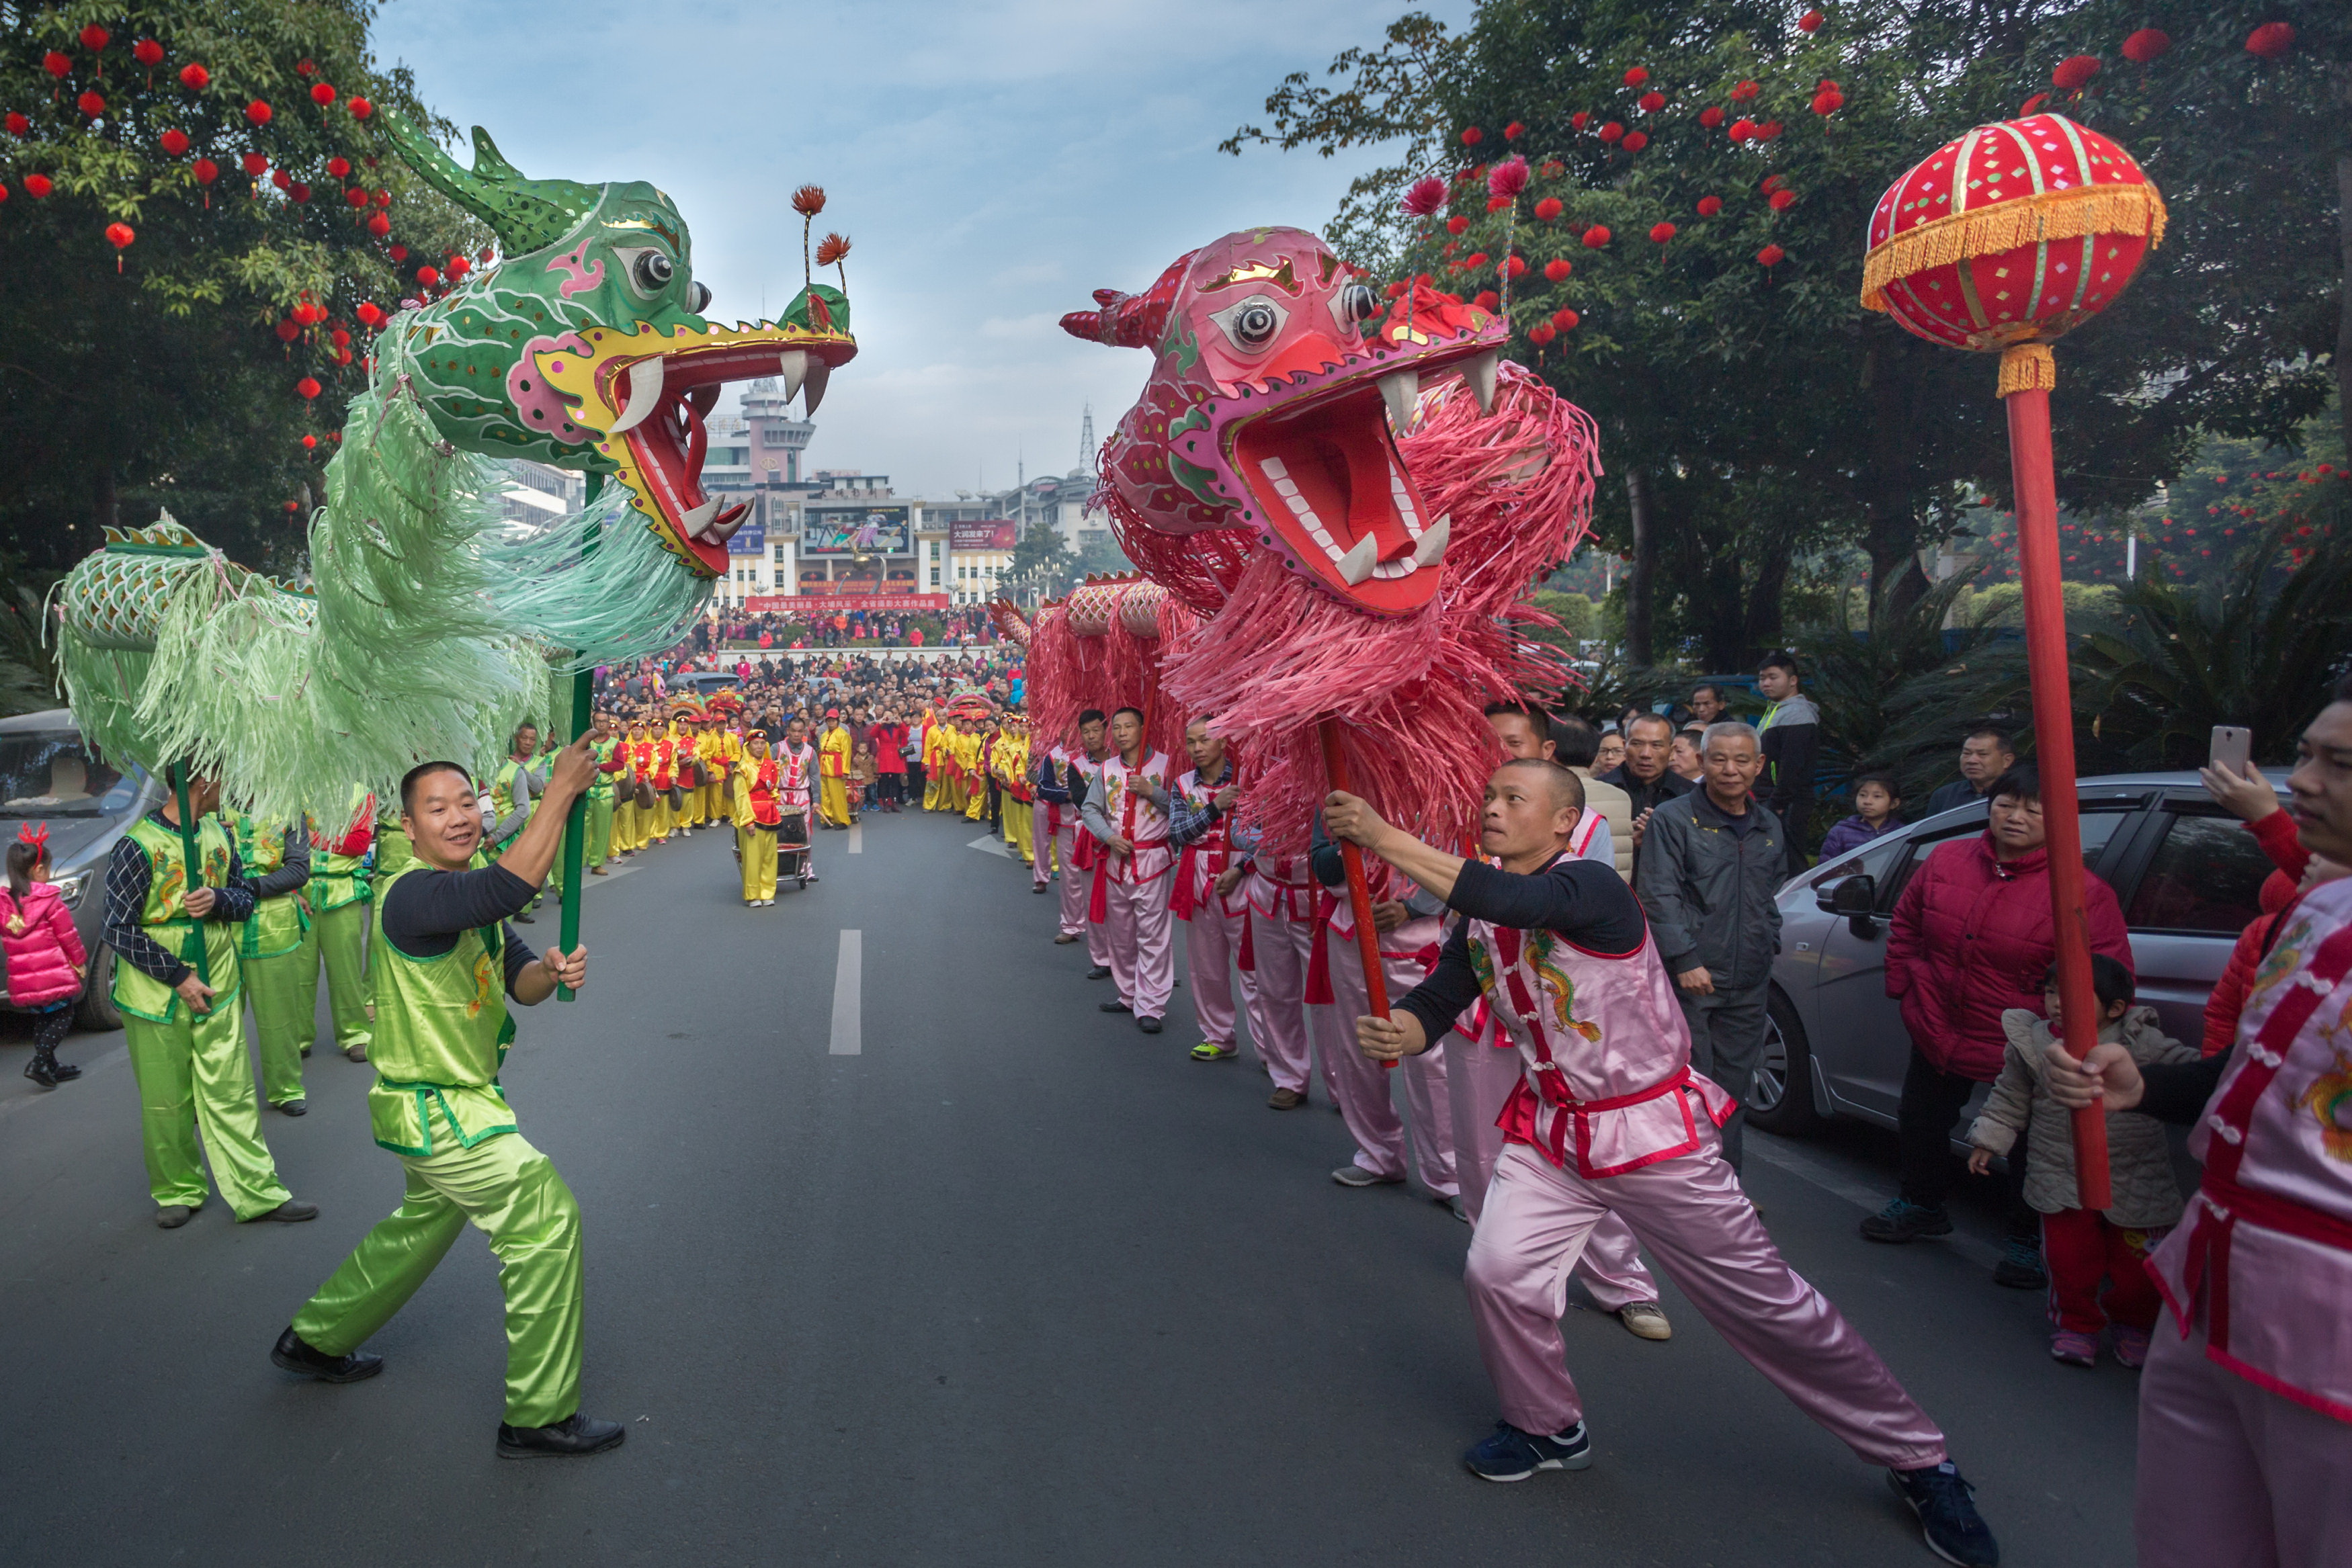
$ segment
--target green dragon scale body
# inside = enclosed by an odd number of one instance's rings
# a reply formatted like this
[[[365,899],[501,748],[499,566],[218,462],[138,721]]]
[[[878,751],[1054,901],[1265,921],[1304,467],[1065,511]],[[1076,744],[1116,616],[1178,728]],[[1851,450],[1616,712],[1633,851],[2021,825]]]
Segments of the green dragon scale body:
[[[398,152],[430,183],[491,225],[504,256],[431,303],[408,302],[375,339],[367,389],[352,401],[309,530],[311,582],[301,588],[239,568],[165,516],[151,528],[118,530],[68,576],[58,595],[61,682],[79,723],[101,750],[153,768],[177,758],[220,779],[229,804],[265,816],[341,816],[355,779],[383,796],[420,759],[492,759],[519,718],[554,716],[556,675],[671,646],[728,568],[728,540],[746,509],[702,495],[703,419],[727,381],[778,376],[814,410],[832,370],[856,354],[845,298],[824,285],[804,288],[778,321],[724,328],[702,317],[709,292],[693,279],[689,231],[667,196],[643,182],[594,185],[525,179],[477,127],[473,168],[463,168],[389,110],[381,110]],[[502,518],[500,458],[527,457],[614,480],[583,512],[541,534],[515,530]]]

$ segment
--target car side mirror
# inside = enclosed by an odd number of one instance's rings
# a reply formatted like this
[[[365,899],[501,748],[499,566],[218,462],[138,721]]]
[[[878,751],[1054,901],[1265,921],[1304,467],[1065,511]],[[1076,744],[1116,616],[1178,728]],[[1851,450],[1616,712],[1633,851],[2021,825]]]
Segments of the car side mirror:
[[[1840,880],[1825,889],[1817,890],[1817,905],[1822,912],[1841,915],[1867,917],[1875,913],[1876,893],[1874,877],[1865,873],[1853,874]]]

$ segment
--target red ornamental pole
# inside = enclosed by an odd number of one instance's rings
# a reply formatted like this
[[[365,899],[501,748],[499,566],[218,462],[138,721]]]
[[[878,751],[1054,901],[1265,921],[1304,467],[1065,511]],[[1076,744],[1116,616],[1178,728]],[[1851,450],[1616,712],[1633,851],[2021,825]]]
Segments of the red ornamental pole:
[[[2025,615],[2064,1048],[2079,1059],[2097,1043],[2098,1012],[2092,976],[2075,780],[2074,726],[2049,410],[2056,368],[2048,343],[2104,309],[2126,288],[2147,252],[2160,243],[2168,217],[2160,195],[2128,152],[2108,138],[2052,113],[1971,129],[1915,165],[1882,195],[1869,221],[1861,303],[1930,342],[2001,356],[1998,390],[2007,405]],[[2099,1211],[2111,1202],[2104,1112],[2090,1108],[2073,1116],[2079,1206]]]
[[[2074,727],[2047,380],[2035,373],[2034,384],[2004,393],[2011,444],[2026,632],[2065,1050],[2080,1061],[2097,1042],[2099,1011],[2092,974],[2075,779]],[[2112,1202],[2104,1112],[2095,1106],[2072,1112],[2079,1207],[2097,1212]],[[2004,357],[2005,371],[2013,358],[2050,365],[2050,351],[2040,347],[2011,350]]]
[[[1385,1019],[1391,1016],[1391,1005],[1381,959],[1379,936],[1373,925],[1372,906],[1361,848],[1352,841],[1341,841],[1339,846],[1346,875],[1359,949],[1371,1015]],[[1349,772],[1343,754],[1339,720],[1326,717],[1318,727],[1329,787],[1332,790],[1353,794]],[[1383,1062],[1384,1069],[1394,1070],[1394,1061]]]

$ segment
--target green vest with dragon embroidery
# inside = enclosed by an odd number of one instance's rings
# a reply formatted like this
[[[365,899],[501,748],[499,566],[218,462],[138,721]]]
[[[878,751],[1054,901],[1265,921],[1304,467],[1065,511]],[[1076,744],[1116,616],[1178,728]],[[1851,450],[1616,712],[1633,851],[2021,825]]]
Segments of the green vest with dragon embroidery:
[[[308,891],[315,914],[321,915],[350,904],[365,902],[371,896],[370,864],[367,853],[355,856],[332,852],[325,848],[325,840],[312,823],[312,873]],[[365,806],[369,798],[363,787],[353,787],[352,806],[354,815]]]
[[[240,959],[260,959],[281,956],[299,948],[312,921],[296,893],[257,899],[254,914],[242,924],[237,940]],[[282,826],[259,824],[248,815],[240,813],[223,819],[233,830],[239,860],[247,877],[260,878],[280,870],[285,862],[285,831]]]
[[[141,818],[125,832],[149,860],[150,880],[140,924],[145,934],[194,969],[201,943],[215,998],[214,1011],[233,1005],[239,983],[237,958],[239,926],[219,920],[195,920],[186,915],[183,898],[189,883],[180,832],[150,816]],[[152,1021],[174,1021],[185,1008],[174,988],[125,963],[116,965],[110,996],[121,1011]],[[197,847],[203,872],[200,885],[217,889],[226,883],[230,856],[230,842],[217,818],[206,817],[196,825]]]
[[[377,1005],[368,1058],[381,1076],[368,1096],[374,1141],[395,1153],[425,1157],[517,1129],[498,1081],[498,1072],[515,1033],[504,991],[503,935],[498,925],[461,933],[448,955],[418,959],[400,951],[385,935],[383,914],[400,879],[431,868],[415,862],[380,886],[373,920],[372,971]]]

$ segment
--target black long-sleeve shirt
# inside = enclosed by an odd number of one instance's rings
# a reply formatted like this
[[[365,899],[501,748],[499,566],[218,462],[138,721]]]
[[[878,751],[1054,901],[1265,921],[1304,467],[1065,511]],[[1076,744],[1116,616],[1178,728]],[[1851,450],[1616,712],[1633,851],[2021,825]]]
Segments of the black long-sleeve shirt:
[[[278,869],[255,880],[256,897],[262,899],[282,896],[298,892],[306,886],[310,877],[310,848],[308,832],[299,828],[289,828],[284,835],[284,861]]]
[[[463,932],[499,925],[506,990],[511,997],[518,973],[539,956],[503,923],[527,907],[538,890],[520,876],[495,863],[480,869],[455,872],[424,868],[400,876],[384,896],[382,916],[385,936],[401,953],[418,959],[444,956],[453,951]]]
[[[146,933],[141,923],[153,876],[145,850],[128,834],[117,841],[110,856],[106,883],[106,903],[100,936],[126,963],[166,986],[176,987],[194,972],[186,963]],[[234,842],[230,843],[226,883],[215,891],[215,904],[205,919],[240,924],[252,915],[258,896],[255,881],[245,876]],[[148,820],[176,836],[179,827],[164,820],[159,809]]]
[[[2142,1101],[2135,1109],[2159,1121],[2177,1125],[2193,1125],[2209,1103],[2236,1051],[2234,1043],[2231,1050],[2191,1061],[2140,1064],[2139,1070],[2144,1084]]]
[[[1580,947],[1603,954],[1629,954],[1641,947],[1647,927],[1639,901],[1611,864],[1563,855],[1535,874],[1512,873],[1475,860],[1463,864],[1447,904],[1466,916],[1510,928],[1549,930],[1568,938]],[[1425,1038],[1433,1044],[1479,996],[1480,988],[1468,948],[1468,925],[1465,921],[1450,935],[1430,976],[1395,1005],[1422,1021]]]

